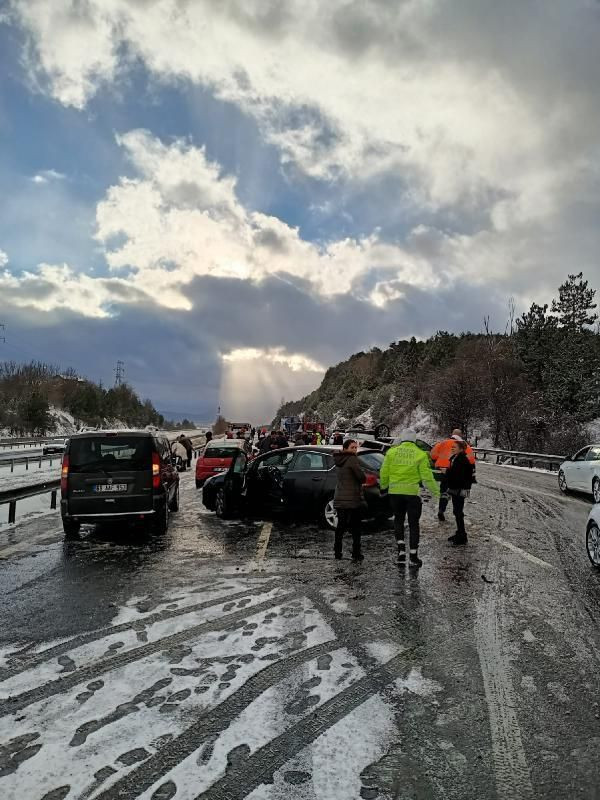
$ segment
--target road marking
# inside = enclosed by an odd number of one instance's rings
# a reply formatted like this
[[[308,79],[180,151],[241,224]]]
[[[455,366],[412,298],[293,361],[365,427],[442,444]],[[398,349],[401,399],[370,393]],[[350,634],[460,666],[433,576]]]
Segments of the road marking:
[[[518,554],[537,565],[549,569],[554,569],[554,566],[545,561],[540,559],[519,547],[494,534],[489,534],[490,538],[510,550]]]
[[[255,559],[258,563],[264,559],[269,542],[273,526],[271,521],[264,523],[258,539],[256,552]]]

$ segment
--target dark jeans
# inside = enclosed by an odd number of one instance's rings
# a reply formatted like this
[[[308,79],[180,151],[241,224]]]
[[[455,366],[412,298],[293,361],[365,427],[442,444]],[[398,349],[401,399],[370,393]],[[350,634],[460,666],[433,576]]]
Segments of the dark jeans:
[[[409,536],[409,546],[411,550],[417,550],[419,545],[420,535],[420,528],[419,524],[422,508],[422,502],[420,496],[389,494],[391,506],[394,514],[394,521],[395,537],[397,542],[404,542],[404,527],[406,515],[408,516]]]
[[[438,513],[445,513],[449,501],[448,488],[448,482],[444,473],[441,478],[440,485],[440,493],[441,491],[439,502]]]
[[[464,513],[465,497],[453,494],[451,496],[452,501],[453,513],[456,519],[458,538],[466,538],[466,532],[464,520]]]
[[[188,450],[187,453],[187,467],[191,469],[193,454],[193,450]]]
[[[360,556],[361,552],[361,522],[362,512],[361,508],[337,508],[338,523],[335,533],[335,539],[334,550],[335,554],[341,555],[342,551],[342,542],[345,531],[351,532],[353,545],[352,550],[352,557]]]

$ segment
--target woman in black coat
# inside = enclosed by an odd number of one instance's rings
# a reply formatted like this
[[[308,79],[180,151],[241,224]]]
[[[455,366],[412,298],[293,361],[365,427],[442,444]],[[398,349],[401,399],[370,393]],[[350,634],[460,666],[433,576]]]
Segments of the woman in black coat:
[[[467,442],[457,440],[452,449],[452,455],[450,461],[450,466],[446,471],[445,475],[457,525],[457,532],[448,539],[452,544],[459,545],[466,544],[468,540],[464,520],[464,507],[465,501],[468,496],[473,482],[474,466],[469,460],[466,454]]]
[[[334,506],[337,512],[338,521],[335,534],[334,553],[336,559],[342,559],[342,542],[344,534],[347,530],[351,531],[353,544],[352,551],[352,560],[357,561],[363,561],[361,550],[361,533],[360,529],[362,512],[365,503],[362,485],[365,481],[366,477],[359,464],[357,455],[358,445],[355,440],[348,440],[343,443],[343,449],[334,454],[334,460],[337,470],[337,482],[334,498]]]

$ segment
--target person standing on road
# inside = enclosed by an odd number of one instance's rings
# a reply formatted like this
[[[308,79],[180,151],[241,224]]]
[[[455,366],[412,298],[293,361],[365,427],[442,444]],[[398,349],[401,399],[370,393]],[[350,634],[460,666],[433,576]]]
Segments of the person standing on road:
[[[446,472],[446,480],[448,491],[452,501],[453,511],[456,520],[457,528],[456,533],[447,539],[454,545],[462,545],[468,542],[464,519],[464,509],[465,501],[469,494],[473,482],[474,466],[469,460],[467,453],[467,443],[462,440],[455,440],[450,461],[450,465]]]
[[[365,503],[362,485],[366,479],[365,474],[360,467],[357,455],[358,445],[355,440],[349,439],[344,442],[342,451],[334,452],[334,459],[337,475],[337,482],[334,497],[334,506],[337,512],[338,521],[335,533],[334,548],[334,555],[336,559],[342,559],[342,547],[344,532],[349,531],[352,536],[352,560],[357,562],[363,560],[361,548],[361,525],[362,509]]]
[[[205,435],[205,440],[206,438],[205,444],[207,444],[212,440],[213,436],[212,431],[208,430]]]
[[[382,492],[388,491],[392,510],[394,514],[394,527],[398,553],[398,563],[404,564],[406,560],[404,529],[405,519],[408,515],[409,537],[409,565],[418,568],[423,564],[418,555],[420,532],[419,522],[422,510],[422,502],[419,495],[420,485],[424,484],[434,496],[439,497],[440,491],[432,472],[427,454],[416,445],[416,433],[412,430],[406,429],[387,452],[380,471],[380,487]]]
[[[182,434],[179,438],[181,442],[186,451],[187,457],[187,467],[191,468],[192,461],[193,455],[193,444],[190,438]]]
[[[449,467],[454,444],[458,440],[463,441],[462,431],[459,429],[454,429],[450,437],[435,444],[430,453],[431,458],[436,468],[442,471],[442,478],[440,484],[440,497],[438,509],[438,520],[442,522],[445,521],[445,513],[450,497],[448,493],[448,487],[445,473]],[[466,456],[471,464],[475,465],[475,456],[471,447],[467,444]]]
[[[181,470],[184,471],[187,467],[187,452],[180,437],[179,439],[176,439],[171,448],[173,455],[181,459]]]
[[[275,432],[265,435],[259,440],[259,454],[262,454],[271,451],[272,438]]]

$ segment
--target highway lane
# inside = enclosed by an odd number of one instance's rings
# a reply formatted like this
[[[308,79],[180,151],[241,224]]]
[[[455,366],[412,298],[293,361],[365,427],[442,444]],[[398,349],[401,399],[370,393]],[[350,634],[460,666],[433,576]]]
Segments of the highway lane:
[[[600,576],[591,569],[584,548],[584,527],[590,504],[585,498],[560,496],[553,476],[479,465],[477,485],[467,506],[468,547],[454,549],[445,541],[453,525],[438,523],[430,501],[423,517],[422,568],[418,573],[395,565],[392,532],[365,525],[363,564],[332,560],[332,534],[308,523],[286,526],[277,521],[220,521],[203,509],[191,473],[183,473],[182,508],[163,539],[117,530],[88,529],[81,541],[64,543],[57,514],[33,520],[0,535],[0,795],[5,798],[243,798],[340,798],[596,798],[600,684]]]

